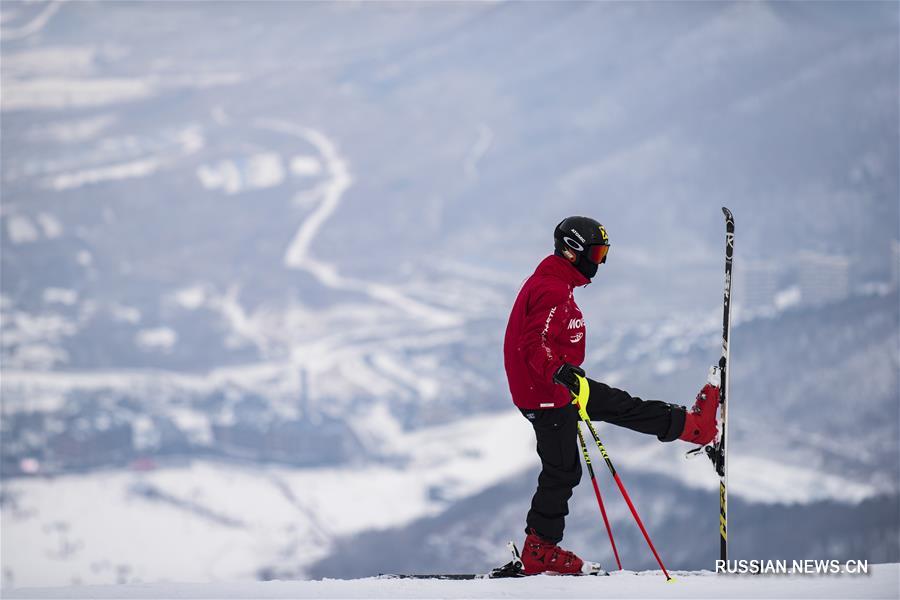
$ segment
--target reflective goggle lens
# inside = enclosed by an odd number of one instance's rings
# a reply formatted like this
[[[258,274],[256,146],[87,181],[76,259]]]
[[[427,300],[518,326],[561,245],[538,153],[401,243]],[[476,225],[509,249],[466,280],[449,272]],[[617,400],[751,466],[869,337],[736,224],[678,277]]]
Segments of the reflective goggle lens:
[[[593,245],[587,248],[587,255],[590,261],[596,264],[602,263],[605,259],[608,253],[609,247],[608,245]]]

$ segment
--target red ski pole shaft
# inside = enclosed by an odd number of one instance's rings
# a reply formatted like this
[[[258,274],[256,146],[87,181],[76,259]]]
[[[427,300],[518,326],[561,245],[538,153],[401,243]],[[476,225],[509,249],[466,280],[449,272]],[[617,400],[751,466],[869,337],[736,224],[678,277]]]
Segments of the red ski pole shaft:
[[[617,564],[619,570],[622,570],[620,559],[607,516],[602,498],[584,438],[580,427],[578,427],[578,436],[582,450],[601,513],[611,544]]]
[[[614,478],[624,498],[636,521],[648,544],[653,554],[660,566],[668,581],[672,579],[663,564],[648,534],[627,492],[618,475],[615,473]]]
[[[667,580],[673,580],[662,563],[661,559],[654,546],[644,525],[616,471],[599,437],[590,420],[586,419],[582,415],[582,419],[586,424],[599,448],[601,453],[629,508]]]

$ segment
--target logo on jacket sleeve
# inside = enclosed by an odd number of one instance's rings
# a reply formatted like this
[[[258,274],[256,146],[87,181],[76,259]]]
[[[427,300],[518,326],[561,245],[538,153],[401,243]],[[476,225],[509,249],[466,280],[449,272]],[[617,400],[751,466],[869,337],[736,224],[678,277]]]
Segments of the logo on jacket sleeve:
[[[570,339],[571,343],[577,343],[583,338],[584,334],[585,333],[578,333],[578,334],[571,336],[570,335]]]

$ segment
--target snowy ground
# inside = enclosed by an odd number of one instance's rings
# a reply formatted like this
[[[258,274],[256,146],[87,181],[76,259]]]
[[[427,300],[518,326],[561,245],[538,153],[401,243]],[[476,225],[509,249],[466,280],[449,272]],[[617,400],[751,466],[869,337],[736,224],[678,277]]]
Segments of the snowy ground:
[[[868,575],[806,576],[721,576],[708,572],[675,572],[676,581],[668,584],[659,572],[617,572],[606,578],[569,578],[544,576],[526,579],[463,581],[363,579],[354,580],[288,581],[226,584],[168,584],[11,589],[4,590],[3,598],[363,598],[596,598],[600,597],[633,598],[663,597],[670,598],[817,598],[897,598],[900,593],[900,565],[896,564],[870,565]]]

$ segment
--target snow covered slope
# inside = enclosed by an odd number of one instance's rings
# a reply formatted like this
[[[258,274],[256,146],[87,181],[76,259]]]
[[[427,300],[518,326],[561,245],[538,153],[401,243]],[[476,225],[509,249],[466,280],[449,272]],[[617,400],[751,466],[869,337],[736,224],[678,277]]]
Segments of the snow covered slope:
[[[523,598],[676,598],[695,599],[790,598],[818,599],[841,598],[897,598],[900,593],[900,564],[879,564],[869,566],[870,574],[833,576],[801,575],[724,576],[706,572],[674,572],[675,582],[667,582],[659,571],[634,572],[624,571],[600,578],[573,578],[542,576],[524,579],[469,581],[397,580],[373,578],[356,580],[288,581],[256,583],[206,584],[171,584],[107,586],[85,586],[4,590],[4,597],[11,599],[77,599],[236,598],[276,599],[280,598],[355,599],[400,598],[440,599]]]

